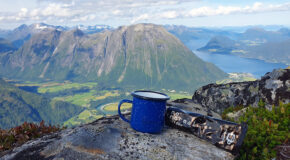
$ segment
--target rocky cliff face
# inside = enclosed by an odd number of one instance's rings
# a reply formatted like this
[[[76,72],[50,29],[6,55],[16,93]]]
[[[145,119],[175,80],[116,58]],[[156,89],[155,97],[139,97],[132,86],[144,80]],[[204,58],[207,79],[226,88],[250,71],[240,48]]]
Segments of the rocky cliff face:
[[[12,43],[11,43],[7,40],[0,37],[0,54],[3,53],[16,50],[16,49],[13,45]]]
[[[250,105],[254,106],[258,106],[259,101],[262,100],[270,110],[271,105],[278,105],[279,101],[286,103],[290,103],[290,69],[278,69],[264,75],[260,80],[248,82],[244,82],[223,84],[210,84],[202,87],[195,92],[192,98],[193,102],[194,102],[219,113],[221,113],[226,108],[233,106],[241,105],[246,106]]]
[[[193,159],[200,160],[204,159],[227,160],[234,159],[234,156],[227,152],[216,147],[208,142],[202,140],[188,133],[166,127],[161,134],[147,134],[134,131],[129,125],[129,124],[123,121],[117,116],[113,116],[114,117],[100,119],[92,123],[74,128],[75,129],[67,129],[57,133],[35,140],[29,142],[7,153],[0,158],[2,160],[40,159],[55,160],[61,159],[68,160],[83,159],[81,160],[104,159],[142,159],[146,160],[153,159]]]

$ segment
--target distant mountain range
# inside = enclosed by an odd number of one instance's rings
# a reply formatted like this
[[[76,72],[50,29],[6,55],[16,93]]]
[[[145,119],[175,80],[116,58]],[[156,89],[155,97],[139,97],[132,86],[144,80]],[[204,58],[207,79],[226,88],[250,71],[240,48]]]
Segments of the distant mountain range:
[[[223,36],[236,37],[239,33],[236,32],[219,29],[210,28],[212,29],[206,28],[190,27],[175,25],[166,25],[165,28],[171,33],[180,39],[189,49],[194,50],[195,50],[207,44],[207,43],[212,37],[217,36]]]
[[[82,110],[80,107],[66,102],[60,101],[53,101],[49,99],[33,93],[27,92],[18,88],[13,85],[8,83],[1,79],[0,80],[0,128],[10,128],[21,124],[25,121],[30,122],[39,122],[43,119],[46,123],[53,124],[59,124],[80,113]]]
[[[66,31],[76,29],[76,28],[83,31],[85,33],[90,34],[100,32],[106,30],[112,30],[113,28],[109,26],[105,25],[98,25],[90,26],[80,25],[71,27],[63,26],[58,26],[50,25],[43,23],[34,23],[36,24],[26,25],[24,24],[18,27],[13,30],[1,30],[0,28],[0,38],[3,38],[9,40],[14,46],[18,48],[21,47],[26,40],[29,40],[32,35],[39,33],[43,31],[51,30]]]
[[[113,30],[114,28],[110,26],[106,25],[97,25],[91,26],[80,25],[76,26],[76,28],[84,32],[85,33],[90,34],[100,32],[107,30]]]
[[[68,30],[64,28],[34,24],[29,26],[21,26],[13,31],[10,35],[18,33],[16,36],[6,38],[15,41],[20,40],[24,43],[15,51],[4,52],[0,54],[0,75],[5,77],[26,80],[54,80],[61,81],[65,80],[80,81],[95,81],[113,86],[132,86],[136,88],[157,88],[193,90],[199,86],[225,78],[228,75],[212,64],[204,62],[196,56],[178,39],[161,26],[150,24],[140,24],[129,26],[125,26],[112,30],[106,30],[98,33],[88,34],[77,28]],[[30,32],[21,32],[27,30]]]
[[[237,55],[242,57],[259,59],[270,62],[278,63],[283,63],[289,65],[290,63],[290,30],[286,28],[282,28],[277,31],[267,31],[261,28],[252,28],[241,34],[234,38],[230,38],[226,36],[216,36],[212,38],[205,46],[198,49],[200,51],[215,53],[230,54]]]
[[[290,62],[289,42],[290,36],[289,29],[282,26],[275,25],[271,26],[256,26],[234,27],[208,28],[203,28],[169,25],[165,26],[168,31],[178,37],[186,46],[192,50],[196,50],[213,53],[226,54],[232,54],[243,57],[250,58],[258,59],[270,62],[279,63],[283,63],[289,66]]]

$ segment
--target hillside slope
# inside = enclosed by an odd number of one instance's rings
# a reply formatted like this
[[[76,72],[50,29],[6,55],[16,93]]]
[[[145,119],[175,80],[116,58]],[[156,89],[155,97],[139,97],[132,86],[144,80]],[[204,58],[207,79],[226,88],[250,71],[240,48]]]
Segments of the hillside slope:
[[[10,128],[19,125],[25,121],[30,122],[39,122],[43,119],[46,123],[55,124],[60,124],[71,117],[81,112],[81,108],[80,107],[70,104],[66,102],[58,101],[52,101],[39,95],[24,91],[18,88],[13,85],[8,83],[1,79],[0,80],[0,128]]]
[[[11,43],[7,40],[3,38],[0,38],[0,53],[12,51],[13,51],[17,49],[12,45],[14,44]]]

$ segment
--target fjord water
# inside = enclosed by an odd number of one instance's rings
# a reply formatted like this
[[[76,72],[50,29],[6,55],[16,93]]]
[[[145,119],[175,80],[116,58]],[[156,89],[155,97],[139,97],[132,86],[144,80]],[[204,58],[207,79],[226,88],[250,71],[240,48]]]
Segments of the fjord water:
[[[270,72],[274,69],[281,68],[285,68],[288,66],[287,65],[280,63],[271,63],[260,60],[255,59],[243,58],[238,56],[227,54],[216,54],[204,52],[197,51],[193,51],[193,53],[203,60],[214,64],[227,73],[237,72],[244,73],[249,73],[253,74],[256,78],[260,78],[262,76],[266,74],[264,73]]]

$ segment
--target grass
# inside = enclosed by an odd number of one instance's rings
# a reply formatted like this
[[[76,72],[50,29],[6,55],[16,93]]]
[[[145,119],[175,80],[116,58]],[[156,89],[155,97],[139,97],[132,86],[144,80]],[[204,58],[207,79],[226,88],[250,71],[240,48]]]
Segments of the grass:
[[[113,97],[121,95],[117,92],[119,91],[115,91],[114,93],[110,92],[106,92],[104,95],[96,97],[95,100],[99,100],[106,99],[108,97]]]
[[[63,125],[66,126],[76,126],[81,124],[81,121],[77,121],[75,117],[73,117],[71,118],[65,122],[64,123]]]
[[[79,119],[87,121],[89,118],[99,119],[100,118],[104,116],[100,114],[99,114],[97,110],[93,109],[94,110],[85,110],[78,115],[78,117]]]
[[[229,77],[225,79],[221,80],[215,82],[218,84],[224,84],[234,82],[252,81],[254,81],[257,79],[255,78],[251,75],[246,74],[242,73],[229,73]]]
[[[79,119],[83,119],[84,120],[88,117],[92,116],[91,112],[87,110],[85,110],[79,114],[78,117]]]
[[[47,93],[58,92],[68,89],[73,89],[71,88],[79,89],[85,87],[87,87],[91,89],[92,88],[98,85],[96,84],[98,83],[93,82],[83,83],[76,83],[67,82],[63,83],[54,83],[44,84],[39,87],[38,90],[39,93]]]
[[[254,81],[257,79],[250,77],[243,77],[245,78],[237,79],[229,79],[231,78],[227,79],[216,81],[216,84],[224,84],[233,82],[237,82],[250,81]]]
[[[71,118],[65,122],[64,123],[63,125],[66,126],[73,126],[83,124],[89,123],[93,121],[103,117],[105,115],[100,114],[97,110],[93,109],[87,109],[85,110],[78,115]]]
[[[104,111],[109,111],[113,112],[114,111],[118,111],[118,103],[110,103],[103,106],[103,108]],[[130,109],[132,106],[132,104],[128,103],[123,103],[121,107],[121,110]]]
[[[93,101],[105,99],[109,97],[115,97],[121,95],[117,92],[119,91],[113,91],[111,92],[107,91],[103,94],[105,95],[97,96],[95,95],[98,94],[98,91],[92,90],[89,92],[78,94],[76,94],[72,96],[60,97],[56,97],[52,99],[55,100],[60,100],[72,103],[73,104],[78,105],[84,107],[90,107],[90,102]]]
[[[94,99],[95,99],[94,93],[95,94],[96,92],[95,91],[92,91],[88,92],[80,94],[76,94],[72,96],[60,97],[56,97],[52,99],[55,100],[59,100],[69,102],[73,104],[78,105],[84,107],[90,107],[90,102]]]
[[[46,87],[55,86],[62,85],[66,83],[71,83],[69,82],[60,83],[56,82],[52,82],[38,83],[27,81],[26,81],[22,83],[17,83],[14,85],[19,86],[31,86]]]
[[[63,125],[66,126],[75,126],[77,125],[89,123],[105,116],[107,117],[117,114],[112,112],[117,112],[118,103],[110,103],[100,107],[100,111],[99,111],[96,109],[89,109],[91,108],[86,109],[78,115],[73,117],[66,121]],[[122,106],[122,110],[129,109],[130,109],[132,105],[128,103],[124,103]]]
[[[192,97],[193,96],[188,93],[166,93],[169,97],[170,95],[170,100],[173,100],[185,98],[191,99]]]

